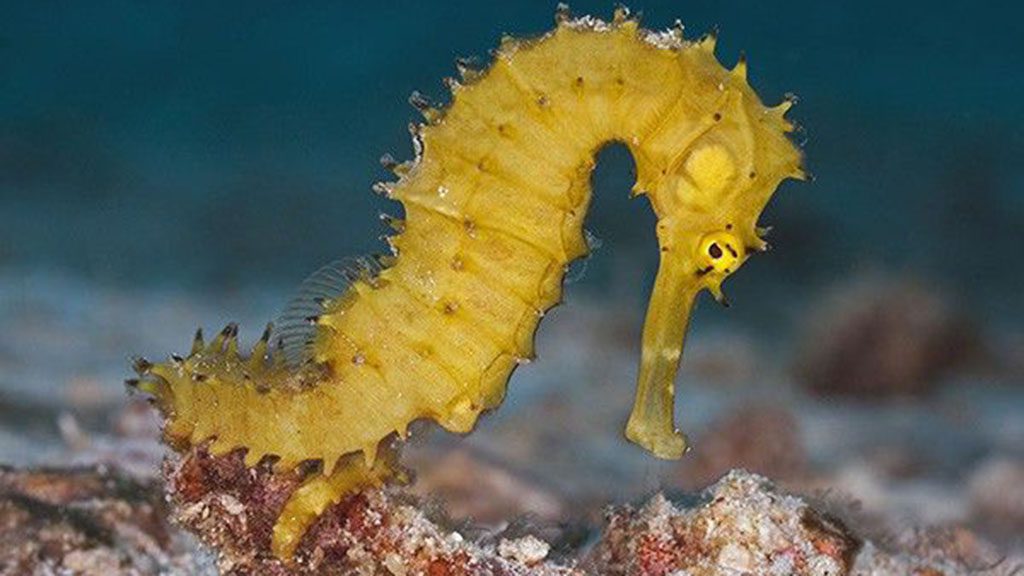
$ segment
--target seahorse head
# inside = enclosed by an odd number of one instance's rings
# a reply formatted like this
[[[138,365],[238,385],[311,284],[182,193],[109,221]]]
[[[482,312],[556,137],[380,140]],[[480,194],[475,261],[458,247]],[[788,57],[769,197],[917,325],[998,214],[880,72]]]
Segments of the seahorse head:
[[[801,152],[786,136],[794,127],[783,115],[793,102],[788,100],[773,108],[765,107],[746,81],[745,60],[730,72],[716,68],[713,52],[697,45],[689,54],[707,74],[701,80],[717,84],[717,89],[697,92],[708,96],[693,103],[692,123],[680,129],[680,136],[669,143],[657,142],[638,146],[639,157],[648,160],[646,167],[639,169],[637,187],[647,193],[658,217],[657,236],[661,253],[659,269],[646,317],[637,398],[626,432],[628,437],[662,458],[677,458],[685,451],[686,441],[673,425],[674,378],[681,354],[690,311],[699,292],[706,289],[722,304],[728,305],[721,286],[753,254],[767,250],[763,228],[758,227],[758,217],[782,179],[804,177]]]

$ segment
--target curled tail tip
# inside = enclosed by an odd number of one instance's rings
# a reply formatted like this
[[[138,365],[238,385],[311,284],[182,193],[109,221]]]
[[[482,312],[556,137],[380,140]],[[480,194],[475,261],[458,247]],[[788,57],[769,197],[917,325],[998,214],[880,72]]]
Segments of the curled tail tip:
[[[293,562],[304,536],[319,516],[327,512],[330,507],[357,493],[378,488],[387,484],[403,484],[409,482],[411,473],[399,464],[399,451],[395,445],[385,442],[375,454],[372,461],[356,452],[340,457],[335,466],[323,468],[305,478],[300,486],[290,494],[273,528],[271,544],[271,551],[278,558],[287,563]]]

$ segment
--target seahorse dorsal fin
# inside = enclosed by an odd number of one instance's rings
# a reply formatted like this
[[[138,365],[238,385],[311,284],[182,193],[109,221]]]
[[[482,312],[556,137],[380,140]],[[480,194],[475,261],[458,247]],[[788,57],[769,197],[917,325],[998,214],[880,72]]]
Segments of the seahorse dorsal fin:
[[[586,273],[589,261],[595,251],[599,249],[603,246],[603,241],[588,229],[584,228],[583,233],[587,248],[587,254],[571,262],[566,268],[564,279],[564,284],[573,284],[581,281]]]
[[[274,324],[279,327],[277,334],[277,345],[283,354],[287,365],[293,368],[299,367],[312,357],[312,342],[317,330],[317,320],[331,302],[344,295],[356,281],[373,279],[378,275],[382,268],[379,262],[371,257],[351,257],[338,260],[325,265],[309,276],[302,282]]]

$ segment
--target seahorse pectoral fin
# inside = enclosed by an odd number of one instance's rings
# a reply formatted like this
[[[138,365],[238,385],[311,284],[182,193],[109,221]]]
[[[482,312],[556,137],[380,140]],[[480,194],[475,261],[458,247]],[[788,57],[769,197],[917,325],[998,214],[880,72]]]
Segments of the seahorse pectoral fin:
[[[692,268],[692,263],[672,252],[663,251],[654,287],[647,310],[643,332],[641,358],[635,403],[625,431],[627,439],[646,449],[659,458],[670,459],[680,458],[686,450],[686,438],[674,427],[674,381],[682,353],[685,335],[696,296],[704,284]]]

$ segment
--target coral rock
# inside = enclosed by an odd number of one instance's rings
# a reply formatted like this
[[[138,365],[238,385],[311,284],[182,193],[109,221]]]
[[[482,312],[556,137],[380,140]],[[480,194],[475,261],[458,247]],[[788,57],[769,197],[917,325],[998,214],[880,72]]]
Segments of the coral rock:
[[[1024,533],[1024,462],[1007,458],[995,458],[985,462],[973,473],[969,482],[969,492],[974,515],[979,524],[990,528],[997,532],[1013,533],[1020,534]]]
[[[135,575],[173,572],[195,574],[200,570],[193,562],[187,542],[175,533],[168,521],[168,512],[157,485],[141,483],[101,468],[23,471],[3,467],[0,471],[0,575],[40,574],[72,574],[88,576]]]
[[[600,541],[574,566],[562,564],[550,554],[550,545],[533,534],[488,534],[473,540],[430,520],[409,494],[396,489],[374,489],[348,496],[325,511],[305,535],[291,564],[278,560],[269,552],[273,522],[303,472],[274,472],[269,461],[247,470],[240,452],[215,457],[195,447],[167,467],[169,492],[178,505],[178,521],[219,552],[221,574],[285,576],[303,574],[345,575],[510,576],[733,576],[744,574],[763,576],[904,576],[908,574],[954,576],[975,573],[983,561],[964,566],[966,558],[988,558],[986,544],[966,531],[955,532],[956,539],[896,538],[879,545],[866,540],[825,507],[782,492],[764,477],[741,471],[731,471],[697,498],[680,507],[659,494],[638,509],[627,506],[610,509]],[[578,549],[558,551],[570,557],[583,553]],[[990,574],[1012,574],[1009,565]]]
[[[658,494],[640,509],[625,507],[611,512],[602,540],[590,559],[591,570],[604,576],[730,576],[745,574],[791,576],[895,575],[920,574],[951,576],[974,572],[947,559],[955,556],[948,551],[936,547],[899,553],[885,552],[860,538],[839,519],[810,505],[802,499],[781,493],[765,478],[742,471],[732,471],[705,492],[699,502],[689,508],[678,508]]]
[[[547,544],[529,537],[513,541],[504,540],[496,549],[468,542],[458,533],[440,528],[398,493],[390,490],[371,490],[349,496],[325,511],[302,539],[293,563],[281,562],[269,552],[273,524],[285,501],[298,484],[301,472],[275,473],[268,461],[246,470],[241,451],[215,458],[202,449],[194,449],[168,466],[169,491],[179,506],[178,520],[219,551],[222,574],[264,574],[281,576],[295,574],[369,574],[451,576],[575,575],[580,572],[545,561]]]
[[[659,494],[640,509],[624,508],[612,513],[595,561],[604,568],[603,574],[627,576],[661,576],[679,572],[693,576],[705,576],[746,573],[767,575],[814,574],[846,574],[862,543],[838,521],[817,512],[795,497],[778,494],[766,479],[743,472],[732,472],[707,491],[701,504],[693,508],[680,510]]]
[[[862,280],[837,289],[810,313],[797,375],[807,389],[819,394],[877,397],[925,394],[954,370],[963,366],[980,354],[982,346],[966,315],[957,310],[942,294],[917,283],[905,280],[885,281]]]

